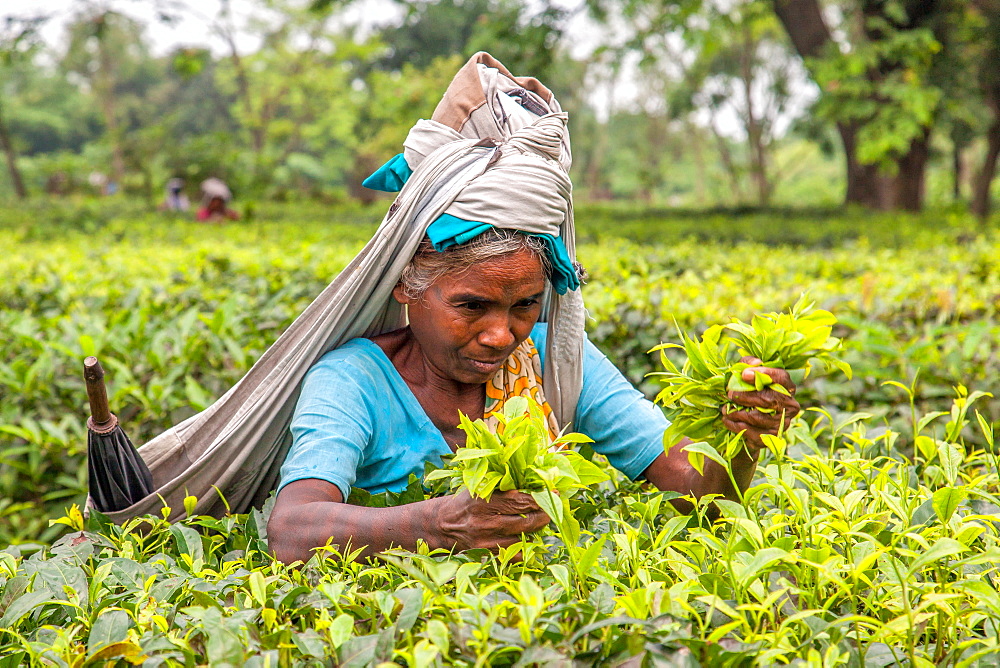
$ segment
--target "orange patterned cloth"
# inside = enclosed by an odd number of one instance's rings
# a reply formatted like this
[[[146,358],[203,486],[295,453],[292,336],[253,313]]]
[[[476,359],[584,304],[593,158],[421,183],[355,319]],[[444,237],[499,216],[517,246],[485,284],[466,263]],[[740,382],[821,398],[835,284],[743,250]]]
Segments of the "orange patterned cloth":
[[[542,383],[542,368],[539,354],[530,336],[521,343],[509,357],[503,366],[486,385],[486,400],[484,413],[486,424],[495,431],[499,422],[493,413],[499,409],[508,398],[516,396],[530,397],[540,405],[546,417],[549,433],[552,439],[559,437],[559,429],[551,408],[545,399]]]

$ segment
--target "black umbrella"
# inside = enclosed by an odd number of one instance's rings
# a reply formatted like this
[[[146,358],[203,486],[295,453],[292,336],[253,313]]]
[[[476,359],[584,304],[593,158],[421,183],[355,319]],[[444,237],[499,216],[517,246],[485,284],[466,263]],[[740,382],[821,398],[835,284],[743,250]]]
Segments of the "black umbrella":
[[[103,512],[110,512],[125,509],[153,492],[153,485],[151,473],[134,446],[119,425],[117,417],[109,411],[107,394],[104,382],[104,371],[96,358],[92,356],[84,360],[84,375],[92,413],[87,422],[88,430],[88,467],[90,496],[97,510]]]

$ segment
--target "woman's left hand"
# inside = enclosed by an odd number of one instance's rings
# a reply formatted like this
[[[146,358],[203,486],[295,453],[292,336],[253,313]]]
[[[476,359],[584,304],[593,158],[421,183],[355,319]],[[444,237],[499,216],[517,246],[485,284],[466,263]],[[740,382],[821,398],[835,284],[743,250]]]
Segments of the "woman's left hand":
[[[762,435],[766,434],[775,435],[788,428],[791,421],[800,411],[800,406],[794,398],[796,389],[786,370],[765,367],[761,366],[761,360],[753,357],[743,357],[740,361],[751,366],[742,372],[742,380],[753,385],[755,374],[765,374],[775,383],[781,385],[788,391],[787,395],[768,387],[757,391],[728,391],[728,397],[731,402],[744,408],[740,411],[727,406],[723,406],[723,423],[727,429],[735,433],[743,432],[748,445],[758,448],[763,447]]]

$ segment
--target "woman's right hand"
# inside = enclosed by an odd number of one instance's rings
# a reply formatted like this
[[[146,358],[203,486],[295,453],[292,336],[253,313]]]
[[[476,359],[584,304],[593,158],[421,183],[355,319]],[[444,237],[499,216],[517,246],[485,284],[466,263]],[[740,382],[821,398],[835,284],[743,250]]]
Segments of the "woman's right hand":
[[[436,529],[440,532],[448,550],[452,544],[456,551],[480,548],[495,550],[499,547],[507,547],[520,540],[522,534],[532,533],[546,526],[551,519],[534,501],[530,495],[519,491],[494,492],[489,501],[471,497],[465,489],[458,494],[439,498],[438,503]]]

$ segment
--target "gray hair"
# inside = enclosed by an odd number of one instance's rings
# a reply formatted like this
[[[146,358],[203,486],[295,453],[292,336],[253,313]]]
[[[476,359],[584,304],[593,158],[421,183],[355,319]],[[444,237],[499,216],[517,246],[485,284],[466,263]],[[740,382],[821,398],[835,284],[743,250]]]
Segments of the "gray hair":
[[[426,236],[421,242],[413,258],[403,271],[399,282],[406,296],[412,299],[419,299],[433,283],[443,276],[462,273],[479,263],[495,260],[527,250],[541,261],[544,277],[548,280],[552,272],[552,264],[547,252],[546,244],[541,238],[510,229],[495,228],[477,236],[467,243],[450,247],[439,253]]]

